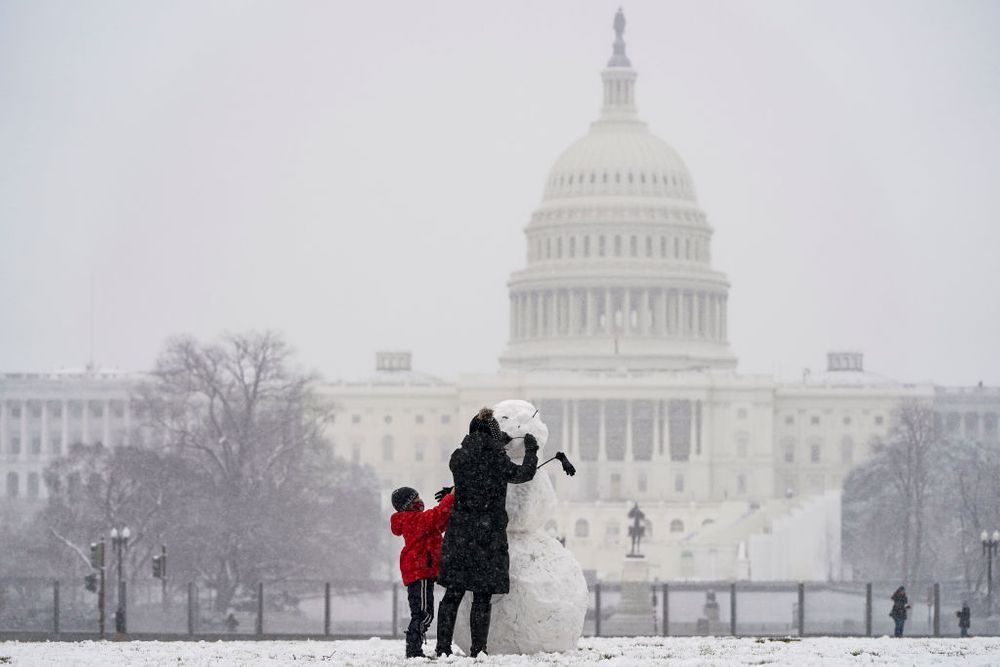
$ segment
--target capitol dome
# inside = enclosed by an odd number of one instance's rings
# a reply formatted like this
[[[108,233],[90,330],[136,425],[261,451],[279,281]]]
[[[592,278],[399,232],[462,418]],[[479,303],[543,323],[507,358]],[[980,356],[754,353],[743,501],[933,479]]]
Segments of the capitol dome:
[[[677,151],[653,134],[638,116],[635,100],[636,73],[624,50],[625,19],[620,9],[614,18],[615,39],[612,55],[601,75],[604,105],[586,135],[571,144],[556,160],[544,184],[542,200],[525,229],[527,240],[527,267],[513,273],[510,282],[510,338],[501,360],[502,367],[515,369],[604,370],[676,370],[735,367],[737,361],[729,350],[727,334],[728,280],[712,268],[710,250],[713,231],[697,202],[692,176]]]
[[[544,196],[545,200],[576,196],[607,195],[666,197],[694,202],[696,198],[689,171],[678,153],[664,141],[652,134],[642,121],[595,121],[589,133],[568,147],[554,164],[547,179]]]

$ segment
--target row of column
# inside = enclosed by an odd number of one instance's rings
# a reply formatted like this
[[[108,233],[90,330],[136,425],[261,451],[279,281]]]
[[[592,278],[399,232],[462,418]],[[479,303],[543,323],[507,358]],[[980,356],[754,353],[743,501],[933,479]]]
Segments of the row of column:
[[[683,337],[723,342],[727,341],[727,294],[707,291],[659,288],[622,289],[618,288],[582,288],[578,289],[535,290],[512,292],[510,296],[510,339],[515,340],[569,336],[625,335]]]
[[[29,438],[39,435],[41,443],[41,450],[38,454],[47,454],[46,448],[50,446],[54,432],[59,432],[60,452],[65,452],[69,441],[70,416],[69,409],[71,401],[67,399],[61,400],[60,415],[54,419],[60,420],[55,425],[50,415],[50,401],[45,399],[31,400],[22,399],[17,401],[4,400],[0,401],[0,453],[11,455],[11,422],[17,421],[17,435],[19,439],[21,452],[29,452],[31,444]],[[81,443],[91,443],[91,423],[90,404],[95,401],[81,400],[82,408],[81,418]],[[101,402],[103,408],[100,427],[102,436],[100,442],[111,443],[111,400],[105,400]],[[29,411],[32,403],[40,404],[39,430],[29,429]],[[130,412],[126,405],[123,416],[123,426],[126,433],[130,431]],[[15,418],[9,413],[12,402],[20,408],[20,418]]]
[[[581,456],[581,419],[580,400],[562,400],[562,418],[558,435],[560,446],[566,448],[567,454],[574,457]],[[671,458],[670,417],[666,401],[648,399],[653,406],[652,425],[652,446],[651,459]],[[598,403],[597,416],[598,429],[596,459],[579,459],[583,461],[606,462],[610,460],[608,455],[607,421],[606,400],[590,399]],[[672,443],[688,445],[689,456],[701,455],[700,430],[701,410],[694,407],[700,402],[692,401],[687,434],[687,443]],[[623,462],[634,462],[634,436],[633,401],[625,400],[625,437]]]

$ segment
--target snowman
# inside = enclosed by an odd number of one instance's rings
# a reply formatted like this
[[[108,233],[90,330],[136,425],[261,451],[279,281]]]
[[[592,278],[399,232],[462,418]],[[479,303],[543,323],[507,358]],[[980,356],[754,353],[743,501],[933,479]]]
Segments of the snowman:
[[[510,564],[509,568],[510,590],[508,594],[494,595],[488,645],[490,654],[529,654],[575,650],[582,633],[588,602],[587,586],[579,563],[563,545],[543,530],[546,521],[553,516],[556,508],[556,495],[548,475],[551,465],[538,470],[532,480],[523,484],[510,484],[507,489],[506,508],[509,520],[507,530]],[[529,432],[537,439],[539,464],[546,459],[542,456],[548,437],[548,430],[534,406],[523,400],[505,400],[493,406],[494,416],[502,430],[514,438],[506,449],[514,463],[521,463],[524,455],[523,436]],[[470,616],[471,595],[466,595],[462,602],[455,627],[454,642],[468,654],[471,645]]]

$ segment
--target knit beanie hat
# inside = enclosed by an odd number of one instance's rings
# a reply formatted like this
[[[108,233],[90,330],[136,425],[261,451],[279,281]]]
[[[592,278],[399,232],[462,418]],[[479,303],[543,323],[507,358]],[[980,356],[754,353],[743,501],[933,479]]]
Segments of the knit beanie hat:
[[[391,498],[392,505],[396,511],[405,511],[409,506],[419,495],[417,491],[410,487],[400,487],[393,491]]]

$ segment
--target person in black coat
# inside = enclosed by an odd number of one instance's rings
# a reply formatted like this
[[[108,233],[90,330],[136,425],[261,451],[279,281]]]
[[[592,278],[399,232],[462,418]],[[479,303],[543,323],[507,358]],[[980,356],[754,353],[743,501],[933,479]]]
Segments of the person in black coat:
[[[894,637],[902,637],[904,625],[908,615],[907,611],[910,607],[904,586],[900,586],[893,594],[891,598],[893,606],[889,615],[895,620],[895,626]]]
[[[956,612],[956,616],[958,617],[958,622],[960,630],[960,637],[967,637],[971,622],[971,612],[967,601],[963,601],[961,610]]]
[[[525,483],[533,478],[537,467],[538,442],[530,433],[524,436],[525,454],[520,465],[515,464],[506,453],[505,446],[512,439],[501,430],[490,409],[483,408],[471,421],[468,434],[449,460],[455,484],[455,499],[449,524],[444,537],[438,583],[447,589],[438,609],[437,656],[450,655],[453,633],[459,605],[466,591],[474,592],[470,618],[471,634],[471,653],[473,657],[486,650],[490,621],[492,595],[509,593],[509,556],[506,529],[509,520],[505,508],[507,483]]]

